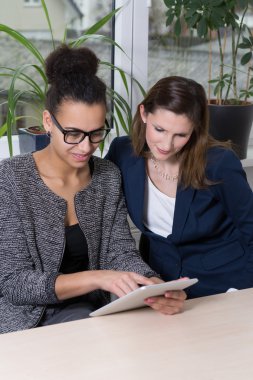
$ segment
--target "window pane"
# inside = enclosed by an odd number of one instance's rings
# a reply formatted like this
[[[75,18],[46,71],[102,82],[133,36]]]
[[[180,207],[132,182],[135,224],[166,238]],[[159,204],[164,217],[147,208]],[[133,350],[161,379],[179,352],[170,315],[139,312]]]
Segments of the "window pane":
[[[182,32],[180,38],[175,39],[173,31],[173,26],[166,27],[166,13],[168,10],[165,5],[163,0],[158,1],[152,1],[150,9],[149,52],[149,73],[148,78],[150,87],[159,79],[166,76],[176,75],[188,77],[197,81],[202,84],[208,93],[209,69],[211,73],[211,79],[217,78],[220,71],[220,62],[218,40],[216,31],[212,33],[211,43],[198,37],[196,31],[189,31],[183,23]],[[224,58],[224,73],[231,71],[232,64],[231,53],[231,31],[227,31]],[[240,58],[245,53],[242,49],[239,51],[238,68],[238,83],[245,84],[247,79],[245,72],[247,71],[246,66],[240,66]],[[253,8],[249,7],[245,20],[250,29],[253,27]],[[209,61],[210,51],[212,56],[212,64],[210,68]],[[211,85],[211,96],[213,96],[214,84]],[[226,33],[223,29],[222,34]]]
[[[60,44],[64,37],[66,31],[67,42],[79,37],[91,26],[107,15],[111,11],[112,1],[87,0],[71,1],[72,2],[58,1],[47,1],[48,12],[52,26],[54,39],[56,45]],[[43,9],[41,6],[32,7],[23,5],[40,5],[40,0],[25,0],[22,2],[16,2],[16,8],[15,12],[11,11],[13,7],[12,2],[6,2],[5,6],[1,8],[0,19],[0,23],[5,24],[18,31],[28,38],[44,58],[53,50],[53,46],[51,36]],[[0,32],[1,43],[0,46],[0,66],[10,68],[4,70],[0,68],[0,74],[4,72],[7,76],[1,77],[0,86],[0,103],[1,123],[5,122],[6,114],[5,108],[7,91],[10,85],[10,79],[11,69],[14,69],[24,64],[34,64],[42,66],[38,59],[27,49],[4,32]],[[31,93],[25,92],[21,99],[22,107],[17,108],[17,114],[22,116],[26,115],[33,116],[33,118],[20,119],[19,123],[24,123],[28,126],[41,123],[43,104],[38,107],[38,99],[31,99]],[[31,79],[40,87],[42,92],[46,91],[42,78],[34,67],[23,67],[23,80],[18,79],[15,83],[15,89],[18,91],[24,91],[31,88],[27,82]],[[111,45],[103,41],[102,42],[97,39],[90,39],[83,44],[94,50],[100,60],[111,62]],[[110,86],[110,69],[105,67],[100,69],[99,74],[106,83]],[[110,21],[95,33],[111,36],[111,22]]]

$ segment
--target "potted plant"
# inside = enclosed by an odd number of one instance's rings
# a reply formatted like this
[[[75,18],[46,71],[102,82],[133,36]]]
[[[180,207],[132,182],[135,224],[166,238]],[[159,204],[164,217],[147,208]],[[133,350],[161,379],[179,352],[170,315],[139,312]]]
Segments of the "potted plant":
[[[27,151],[27,147],[22,147],[25,140],[24,134],[28,134],[28,139],[32,142],[32,146],[28,150],[41,149],[42,145],[33,141],[35,137],[39,137],[44,144],[48,144],[49,140],[43,130],[42,121],[42,111],[44,107],[46,93],[48,88],[48,84],[45,72],[45,60],[42,54],[30,40],[17,31],[6,25],[0,24],[0,31],[6,34],[11,38],[18,42],[22,47],[30,52],[32,56],[31,62],[18,65],[15,69],[7,67],[0,67],[0,76],[6,77],[10,79],[10,84],[8,90],[8,97],[7,101],[8,109],[6,122],[0,128],[0,136],[7,134],[10,156],[13,154],[12,145],[12,135],[13,127],[19,118],[30,118],[35,116],[27,115],[17,115],[16,109],[19,103],[29,103],[35,111],[37,120],[35,132],[23,128],[20,132],[21,153]],[[114,123],[117,134],[119,134],[119,124],[127,134],[128,133],[132,120],[131,110],[126,100],[110,87],[107,86],[107,92],[113,104],[114,112],[110,112],[110,116]],[[111,38],[97,33],[106,23],[110,21],[121,8],[117,8],[104,17],[88,29],[80,36],[70,41],[66,41],[66,35],[62,41],[73,47],[77,47],[92,39],[98,40],[104,43],[108,43],[122,50],[120,46]],[[128,94],[127,73],[109,62],[101,61],[99,66],[111,70],[115,70],[119,71],[121,78]],[[41,0],[42,7],[45,15],[51,36],[51,40],[52,50],[55,49],[56,42],[53,36],[52,27],[45,0]],[[24,89],[18,89],[18,81],[22,81]],[[136,81],[141,92],[144,92],[142,86]],[[33,70],[34,75],[27,74],[29,70]],[[103,150],[103,145],[100,146],[101,150]]]
[[[253,1],[247,0],[238,1],[234,0],[163,0],[168,9],[166,24],[170,25],[174,23],[174,32],[177,37],[180,36],[182,29],[182,22],[190,29],[196,30],[198,37],[209,40],[210,47],[209,51],[209,72],[207,73],[208,89],[208,100],[210,116],[210,134],[216,138],[222,140],[231,140],[238,154],[241,159],[246,158],[248,142],[253,118],[253,107],[250,97],[253,96],[252,60],[253,40],[252,32],[244,22],[246,14]],[[217,36],[219,55],[219,71],[213,79],[211,70],[212,64],[212,45],[214,42],[214,35]],[[245,74],[244,85],[239,87],[238,75]],[[214,85],[214,91],[215,99],[211,99],[210,94],[211,92],[210,87]],[[241,53],[243,48],[244,54]]]
[[[45,132],[43,128],[40,127],[42,126],[29,126],[31,127],[24,128],[20,128],[19,131],[19,142],[20,152],[21,154],[33,151],[40,150],[46,147],[48,144],[50,140],[48,136]]]

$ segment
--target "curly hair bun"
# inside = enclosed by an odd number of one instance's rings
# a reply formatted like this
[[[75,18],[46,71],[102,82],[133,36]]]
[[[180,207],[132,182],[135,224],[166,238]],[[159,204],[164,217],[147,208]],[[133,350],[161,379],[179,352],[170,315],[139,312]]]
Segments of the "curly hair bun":
[[[99,60],[95,54],[89,49],[84,47],[78,48],[73,48],[66,45],[61,45],[47,57],[46,62],[46,73],[48,80],[49,84],[54,84],[56,85],[61,82],[65,82],[69,80],[73,80],[73,76],[80,79],[86,80],[90,77],[95,76],[98,68]]]

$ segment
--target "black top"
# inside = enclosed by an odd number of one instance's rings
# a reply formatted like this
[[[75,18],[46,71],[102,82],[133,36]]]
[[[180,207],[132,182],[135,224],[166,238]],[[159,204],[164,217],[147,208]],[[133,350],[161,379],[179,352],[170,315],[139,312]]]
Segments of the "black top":
[[[89,260],[88,255],[88,247],[86,239],[78,223],[74,225],[68,226],[65,227],[65,234],[66,242],[64,254],[63,258],[59,272],[65,274],[78,272],[88,270],[88,264]]]

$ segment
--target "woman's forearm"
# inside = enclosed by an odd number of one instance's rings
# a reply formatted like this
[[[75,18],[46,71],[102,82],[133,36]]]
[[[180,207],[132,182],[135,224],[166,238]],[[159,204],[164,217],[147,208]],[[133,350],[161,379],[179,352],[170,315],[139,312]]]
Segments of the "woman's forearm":
[[[60,274],[57,278],[55,284],[55,292],[58,299],[63,300],[83,295],[92,291],[99,289],[113,293],[120,297],[136,289],[141,285],[150,285],[156,283],[153,278],[152,280],[134,272],[129,272],[109,270],[97,270],[95,271],[87,271],[70,274]]]
[[[92,291],[99,287],[98,283],[99,273],[101,271],[84,271],[86,272],[81,272],[69,274],[60,274],[57,278],[55,284],[55,292],[58,299],[62,301],[71,298],[83,295]]]

